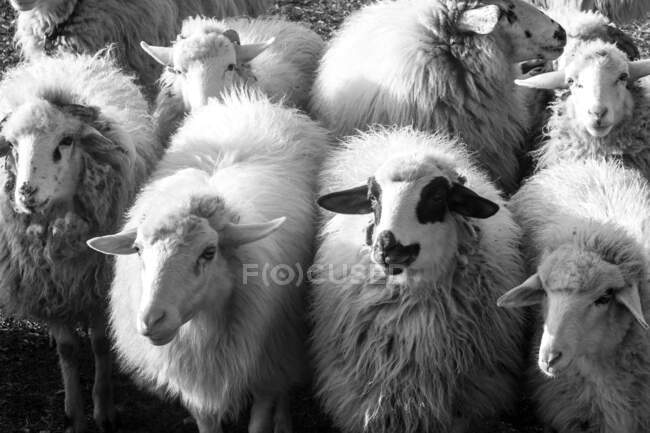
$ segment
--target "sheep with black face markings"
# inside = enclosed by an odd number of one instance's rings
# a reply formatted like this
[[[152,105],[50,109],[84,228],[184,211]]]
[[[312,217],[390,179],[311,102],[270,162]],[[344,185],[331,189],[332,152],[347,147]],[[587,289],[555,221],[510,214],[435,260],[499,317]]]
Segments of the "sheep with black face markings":
[[[325,195],[318,200],[321,206],[338,214],[328,214],[319,236],[321,243],[316,253],[311,314],[314,322],[313,353],[316,364],[318,394],[339,428],[346,432],[374,432],[473,431],[479,421],[513,408],[517,392],[517,379],[523,363],[523,326],[521,313],[505,314],[494,303],[507,286],[524,277],[523,261],[518,250],[520,232],[498,191],[482,172],[474,168],[456,140],[404,129],[375,131],[349,138],[327,163],[321,177]]]
[[[273,99],[306,110],[315,74],[324,44],[320,36],[302,24],[279,19],[231,19],[221,20],[197,17],[185,20],[180,33],[171,47],[152,46],[144,41],[141,46],[151,57],[166,67],[161,79],[162,84],[154,114],[161,139],[166,141],[178,127],[187,113],[205,104],[209,97],[218,97],[224,91],[232,87],[245,86],[260,89]]]
[[[513,64],[533,58],[552,60],[559,56],[566,41],[565,31],[546,15],[522,0],[400,0],[382,1],[366,6],[348,18],[323,55],[314,87],[312,99],[312,112],[339,135],[347,135],[375,124],[409,126],[428,131],[459,135],[471,151],[476,153],[476,159],[507,192],[515,192],[520,178],[518,157],[523,154],[531,121],[523,99],[515,92]]]
[[[648,266],[650,254],[650,188],[646,179],[637,172],[607,161],[586,160],[561,163],[543,170],[533,176],[511,200],[512,211],[524,230],[533,276],[500,298],[499,304],[508,308],[542,304],[536,339],[537,363],[529,371],[533,396],[539,416],[551,431],[570,433],[581,431],[592,433],[644,433],[650,431],[650,346],[646,319],[650,313],[650,290],[648,286]]]
[[[591,158],[619,159],[627,166],[637,169],[650,179],[650,151],[648,147],[648,125],[650,121],[650,86],[646,82],[637,80],[650,74],[650,60],[629,61],[626,55],[613,44],[595,40],[582,43],[567,61],[563,70],[545,73],[523,80],[518,80],[517,84],[529,87],[547,89],[568,89],[558,94],[551,107],[552,113],[547,123],[544,143],[534,154],[539,169],[564,161]]]
[[[274,104],[259,92],[231,92],[192,112],[175,136],[151,181],[142,191],[122,232],[90,240],[89,245],[108,254],[119,254],[111,296],[111,323],[122,366],[148,388],[170,396],[179,397],[198,422],[200,433],[221,432],[221,420],[237,416],[252,395],[249,433],[286,432],[291,430],[287,401],[289,387],[299,382],[305,367],[303,289],[297,280],[287,284],[262,272],[288,266],[299,266],[304,272],[311,263],[316,211],[314,175],[330,142],[327,131],[296,110]]]
[[[168,44],[180,30],[182,20],[189,16],[200,15],[222,17],[245,14],[255,15],[263,12],[269,5],[268,0],[9,0],[17,13],[17,27],[15,39],[25,58],[32,59],[61,50],[74,53],[93,54],[111,44],[115,44],[115,53],[120,65],[135,71],[151,96],[155,95],[155,83],[162,69],[155,61],[141,55],[138,44],[142,39],[154,44]]]
[[[78,362],[79,342],[73,327],[79,322],[87,324],[95,357],[96,372],[93,393],[95,419],[102,431],[113,431],[115,419],[111,388],[109,343],[105,334],[105,299],[112,276],[110,259],[88,250],[85,239],[117,228],[138,187],[160,156],[161,146],[153,140],[153,129],[145,101],[131,77],[123,74],[108,58],[65,55],[21,65],[7,72],[0,84],[0,117],[2,121],[0,148],[4,157],[4,168],[0,173],[0,286],[0,305],[6,313],[46,322],[56,341],[65,388],[66,433],[80,433],[85,427]]]

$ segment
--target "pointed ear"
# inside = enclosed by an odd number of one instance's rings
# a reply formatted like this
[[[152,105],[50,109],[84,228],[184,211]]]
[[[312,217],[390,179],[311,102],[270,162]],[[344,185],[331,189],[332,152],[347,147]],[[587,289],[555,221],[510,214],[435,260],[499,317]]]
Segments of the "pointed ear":
[[[238,45],[235,46],[236,49],[237,61],[240,64],[248,63],[254,58],[256,57],[273,44],[275,38],[271,38],[263,43],[256,44]]]
[[[644,329],[648,330],[650,327],[646,321],[644,316],[639,293],[638,286],[635,282],[634,284],[628,286],[617,292],[615,296],[616,300],[625,306]]]
[[[495,203],[478,195],[473,191],[458,183],[454,182],[451,188],[447,199],[449,209],[464,216],[476,218],[487,218],[495,214],[499,210],[499,206]]]
[[[268,236],[280,228],[281,225],[286,221],[286,217],[282,217],[264,223],[254,224],[240,224],[228,223],[220,232],[220,245],[229,246],[235,247],[262,239]]]
[[[458,29],[463,32],[482,34],[489,34],[495,29],[500,19],[501,11],[497,5],[485,5],[487,6],[478,7],[473,9],[469,9],[463,12],[459,18],[457,24]]]
[[[568,87],[566,80],[564,71],[554,71],[540,74],[523,80],[517,79],[515,80],[515,84],[519,86],[540,89],[549,89],[549,90],[566,88]]]
[[[372,212],[371,202],[368,197],[368,186],[365,185],[353,188],[328,194],[321,197],[317,200],[318,205],[323,208],[332,212],[343,214],[366,214]]]
[[[133,246],[137,233],[137,228],[132,228],[116,234],[92,238],[86,242],[89,247],[99,252],[110,255],[127,255],[136,253],[137,249]]]
[[[170,47],[152,46],[141,40],[140,45],[143,50],[155,60],[159,63],[164,66],[173,66],[173,55],[172,57],[173,49]]]
[[[650,75],[650,59],[644,59],[646,60],[641,60],[629,62],[629,68],[630,80],[634,81],[645,76]]]
[[[230,40],[233,44],[240,45],[241,43],[240,38],[238,34],[238,32],[233,29],[229,29],[223,32],[223,36],[224,36]]]
[[[500,307],[512,308],[529,306],[541,303],[545,295],[540,279],[537,273],[530,277],[520,285],[512,289],[497,299],[497,305]]]

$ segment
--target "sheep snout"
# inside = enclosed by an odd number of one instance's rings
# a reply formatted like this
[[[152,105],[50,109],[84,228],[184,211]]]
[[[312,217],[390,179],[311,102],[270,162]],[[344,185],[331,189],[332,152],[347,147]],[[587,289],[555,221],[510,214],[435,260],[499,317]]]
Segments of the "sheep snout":
[[[552,377],[557,375],[569,365],[570,357],[567,355],[567,351],[560,348],[556,337],[551,335],[546,331],[543,336],[539,351],[538,364],[541,371],[548,376]]]
[[[378,236],[373,248],[373,259],[376,263],[388,268],[388,272],[392,275],[400,274],[403,270],[415,261],[419,255],[420,247],[419,243],[415,243],[407,245],[403,245],[397,240],[392,232],[388,230],[384,230]]]
[[[159,306],[152,306],[141,311],[137,319],[137,329],[140,334],[146,337],[155,345],[164,345],[170,342],[174,337],[181,324],[176,314]]]

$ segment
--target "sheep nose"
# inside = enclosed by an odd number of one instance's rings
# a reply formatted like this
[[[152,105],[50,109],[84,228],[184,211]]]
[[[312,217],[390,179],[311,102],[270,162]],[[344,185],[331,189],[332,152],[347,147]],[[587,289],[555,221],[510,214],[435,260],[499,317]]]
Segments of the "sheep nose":
[[[558,25],[558,29],[554,32],[553,37],[559,41],[563,43],[566,43],[567,39],[566,31],[565,30],[562,26]]]
[[[166,313],[163,309],[152,309],[142,315],[140,325],[141,329],[141,333],[145,336],[150,335],[155,328],[165,321]]]
[[[376,262],[383,265],[388,268],[389,273],[395,275],[401,273],[403,269],[412,263],[418,256],[420,247],[418,243],[405,246],[398,242],[392,232],[388,230],[384,230],[378,235],[374,250],[374,258]]]
[[[599,106],[592,108],[588,110],[588,113],[594,117],[599,120],[603,118],[607,113],[608,112],[608,108]]]

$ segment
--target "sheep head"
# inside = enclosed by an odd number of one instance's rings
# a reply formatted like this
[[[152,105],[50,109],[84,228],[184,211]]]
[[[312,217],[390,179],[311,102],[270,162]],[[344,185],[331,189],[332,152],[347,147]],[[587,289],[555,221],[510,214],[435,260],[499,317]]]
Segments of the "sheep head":
[[[141,262],[141,289],[136,327],[141,334],[147,337],[155,345],[165,345],[173,339],[182,325],[191,319],[206,306],[213,312],[218,312],[227,302],[234,287],[237,271],[230,269],[226,256],[229,251],[242,245],[256,241],[270,235],[282,225],[284,218],[260,224],[236,224],[228,221],[225,215],[224,204],[220,198],[212,196],[194,196],[189,201],[168,212],[158,213],[144,219],[138,227],[112,235],[95,238],[88,241],[89,247],[106,254],[138,254]]]
[[[575,120],[578,126],[591,136],[599,138],[606,137],[615,127],[631,117],[634,104],[633,97],[629,89],[630,84],[642,77],[650,74],[650,60],[628,61],[626,54],[611,44],[595,41],[585,45],[571,60],[563,70],[545,73],[523,80],[514,81],[521,86],[544,89],[570,89],[570,93],[565,100],[566,114]]]
[[[476,218],[488,218],[498,211],[499,205],[478,195],[463,185],[465,181],[451,167],[431,157],[422,160],[420,155],[409,155],[395,158],[384,164],[366,184],[350,189],[331,193],[319,198],[318,204],[329,211],[345,214],[373,214],[373,222],[369,229],[367,243],[372,246],[372,260],[385,269],[388,274],[395,275],[407,272],[436,271],[438,267],[444,269],[456,256],[459,238],[456,221],[457,216]]]
[[[522,61],[536,58],[548,60],[554,60],[561,54],[566,41],[566,34],[563,28],[548,16],[535,7],[522,0],[486,0],[473,3],[474,7],[463,11],[458,15],[457,27],[460,32],[481,35],[492,34],[500,44],[510,63],[517,63]]]
[[[99,115],[97,108],[73,104],[55,104],[42,99],[37,99],[21,105],[4,120],[1,135],[8,168],[15,178],[13,196],[15,212],[28,214],[38,212],[45,212],[54,204],[66,204],[71,207],[83,167],[82,148],[95,142],[108,140],[92,125]]]
[[[238,33],[233,30],[222,30],[210,19],[194,19],[185,23],[182,32],[172,47],[151,46],[142,41],[141,45],[145,52],[170,70],[174,75],[171,80],[175,89],[181,94],[188,111],[204,105],[209,97],[218,97],[222,91],[236,84],[254,78],[248,71],[249,67],[248,63],[271,45],[274,39],[262,43],[242,45]]]
[[[544,329],[539,349],[538,366],[547,376],[556,376],[577,360],[594,361],[612,356],[634,322],[648,330],[641,303],[639,290],[645,288],[645,278],[629,281],[621,267],[604,260],[599,254],[568,243],[544,255],[536,273],[522,284],[503,295],[497,302],[499,306],[516,307],[538,304],[543,305]]]

